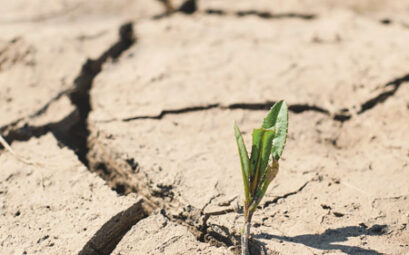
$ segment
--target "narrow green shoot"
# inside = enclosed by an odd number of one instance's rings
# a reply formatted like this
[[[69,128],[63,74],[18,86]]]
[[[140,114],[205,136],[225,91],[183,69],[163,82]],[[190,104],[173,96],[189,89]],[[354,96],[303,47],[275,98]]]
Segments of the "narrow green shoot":
[[[250,162],[249,160],[247,151],[240,131],[236,124],[234,124],[234,128],[235,134],[236,139],[239,152],[241,165],[243,182],[245,194],[245,200],[249,202],[249,193],[248,186],[249,188],[248,182],[250,167]]]
[[[265,194],[269,185],[276,176],[278,172],[279,166],[278,162],[285,146],[288,128],[288,110],[285,101],[279,101],[271,108],[264,120],[261,127],[253,130],[252,141],[252,150],[249,158],[242,136],[238,127],[234,123],[234,130],[240,158],[243,181],[245,197],[244,206],[244,219],[245,223],[241,240],[242,244],[242,255],[249,255],[248,240],[250,232],[251,220],[254,213]]]

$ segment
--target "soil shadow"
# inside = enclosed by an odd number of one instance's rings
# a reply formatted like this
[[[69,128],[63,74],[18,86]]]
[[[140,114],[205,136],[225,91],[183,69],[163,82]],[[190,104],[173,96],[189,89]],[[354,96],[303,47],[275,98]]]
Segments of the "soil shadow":
[[[347,241],[349,237],[367,236],[382,235],[387,232],[388,226],[386,225],[374,225],[369,229],[365,224],[361,224],[358,226],[351,226],[334,229],[328,229],[321,234],[309,234],[294,236],[280,236],[262,233],[261,234],[253,236],[257,239],[268,239],[266,240],[276,239],[288,242],[299,243],[316,249],[325,250],[338,250],[343,252],[346,254],[355,254],[360,253],[374,255],[378,255],[383,254],[372,249],[353,246],[338,244],[334,244],[332,243]]]
[[[126,210],[120,212],[105,223],[93,236],[86,244],[83,248],[78,255],[107,255],[112,253],[112,252],[123,237],[132,227],[134,225],[141,220],[149,216],[153,210],[143,199],[139,199],[139,200]]]

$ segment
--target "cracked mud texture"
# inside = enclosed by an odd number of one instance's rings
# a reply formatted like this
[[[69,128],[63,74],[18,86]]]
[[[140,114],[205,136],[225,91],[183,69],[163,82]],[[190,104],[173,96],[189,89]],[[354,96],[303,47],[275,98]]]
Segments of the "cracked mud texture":
[[[89,172],[78,160],[73,152],[65,148],[59,148],[53,135],[49,134],[37,139],[32,139],[27,142],[17,142],[13,145],[13,149],[24,155],[37,164],[30,166],[19,161],[10,154],[5,153],[0,156],[1,171],[0,176],[0,195],[1,211],[0,226],[1,238],[0,245],[2,254],[74,254],[79,252],[86,243],[102,225],[119,212],[131,206],[136,201],[136,197],[120,197],[106,186],[104,182],[96,175]]]
[[[359,111],[361,102],[372,98],[385,90],[384,85],[393,79],[407,73],[406,67],[409,63],[409,56],[405,50],[409,36],[409,32],[401,29],[382,26],[372,21],[345,11],[334,11],[310,21],[296,20],[281,20],[272,22],[252,17],[245,18],[198,15],[194,17],[179,15],[175,15],[167,19],[139,22],[136,29],[139,37],[138,43],[127,52],[120,65],[107,65],[106,69],[96,81],[98,88],[93,91],[93,102],[95,109],[92,121],[126,120],[160,115],[162,111],[216,105],[227,107],[242,103],[252,104],[273,101],[284,97],[290,105],[297,104],[314,105],[334,114],[345,108],[351,113]],[[109,93],[113,87],[119,88],[115,94]],[[174,93],[168,97],[170,88]]]
[[[160,12],[161,6],[152,1],[148,1],[144,4],[134,6],[133,1],[123,1],[119,4],[112,5],[109,1],[71,1],[67,3],[60,1],[1,1],[0,22],[3,31],[0,37],[0,82],[1,86],[0,101],[0,128],[3,132],[12,126],[16,126],[20,123],[27,124],[32,118],[42,114],[56,101],[66,96],[73,88],[74,81],[87,59],[94,59],[98,57],[117,40],[117,29],[121,24],[134,15],[150,17],[153,13]],[[52,122],[49,120],[41,124]]]
[[[177,12],[166,16],[159,0],[130,1],[18,1],[2,2],[0,41],[0,133],[17,153],[35,164],[26,164],[0,146],[0,197],[1,201],[0,254],[139,254],[237,254],[241,227],[243,222],[240,206],[243,200],[242,181],[232,126],[235,120],[242,130],[246,143],[250,146],[252,129],[259,126],[269,107],[278,100],[285,99],[289,105],[289,134],[279,173],[254,216],[251,241],[253,254],[409,254],[409,133],[409,53],[406,48],[409,37],[408,5],[406,1],[365,0],[361,1],[278,1],[273,5],[268,1],[197,1],[199,7],[191,16]],[[174,1],[176,7],[184,1]]]
[[[226,254],[225,249],[214,247],[204,243],[198,243],[194,235],[181,225],[170,221],[160,213],[155,213],[149,217],[138,222],[123,238],[123,239],[112,254],[120,255],[121,254],[210,254],[215,254],[219,255]]]

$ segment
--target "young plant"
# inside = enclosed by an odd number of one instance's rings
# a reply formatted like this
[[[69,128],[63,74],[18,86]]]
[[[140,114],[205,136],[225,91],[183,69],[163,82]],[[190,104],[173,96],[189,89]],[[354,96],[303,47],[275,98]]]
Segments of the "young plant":
[[[279,166],[278,162],[280,158],[284,148],[286,140],[288,127],[288,112],[286,103],[283,101],[279,101],[271,108],[264,120],[261,127],[253,130],[252,139],[252,146],[250,159],[248,154],[240,131],[236,124],[234,124],[234,130],[240,158],[244,189],[245,198],[244,203],[244,225],[241,239],[242,251],[242,255],[249,255],[248,242],[250,231],[252,217],[254,213],[266,192],[269,185],[278,173]]]

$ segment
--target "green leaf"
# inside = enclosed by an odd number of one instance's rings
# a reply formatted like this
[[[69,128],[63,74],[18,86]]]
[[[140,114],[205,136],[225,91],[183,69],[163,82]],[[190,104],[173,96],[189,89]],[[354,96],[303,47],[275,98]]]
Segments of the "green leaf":
[[[266,170],[266,174],[263,179],[262,182],[262,186],[258,191],[255,198],[255,206],[257,207],[258,205],[261,201],[265,194],[267,190],[269,185],[276,176],[278,172],[279,166],[278,161],[273,160],[273,162],[267,166]]]
[[[265,176],[266,170],[269,160],[270,156],[272,151],[273,139],[275,136],[275,131],[273,130],[265,130],[265,131],[262,138],[262,143],[261,158],[260,173],[260,177],[261,177]]]
[[[254,179],[256,168],[257,170],[257,165],[259,161],[259,157],[260,153],[262,138],[264,131],[264,129],[260,128],[259,129],[255,129],[253,130],[252,139],[252,147],[250,161],[250,180]]]
[[[268,113],[263,122],[262,128],[269,129],[273,129],[276,131],[275,136],[272,142],[272,154],[274,159],[277,160],[281,157],[286,141],[288,129],[288,109],[286,103],[282,100],[273,105],[273,106]]]
[[[268,164],[269,159],[271,152],[272,145],[272,141],[274,137],[275,131],[273,130],[269,130],[262,128],[258,129],[253,129],[253,143],[251,161],[252,174],[250,178],[250,192],[253,198],[257,191],[261,187],[258,187],[260,182],[261,177],[265,175],[265,170]]]
[[[237,144],[240,158],[242,174],[244,188],[245,196],[246,201],[249,201],[250,196],[249,189],[249,181],[250,163],[244,141],[243,139],[240,131],[236,124],[234,122],[234,130]]]

